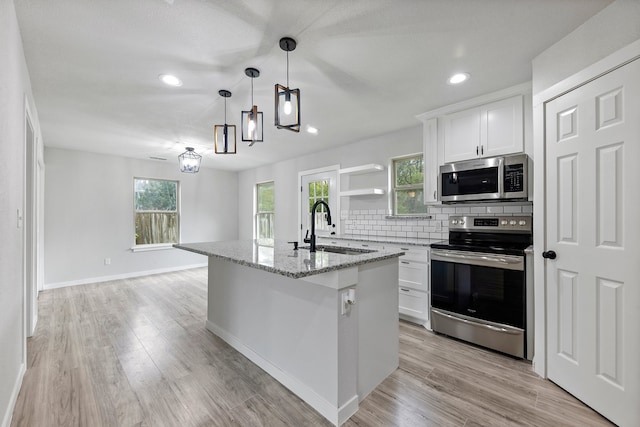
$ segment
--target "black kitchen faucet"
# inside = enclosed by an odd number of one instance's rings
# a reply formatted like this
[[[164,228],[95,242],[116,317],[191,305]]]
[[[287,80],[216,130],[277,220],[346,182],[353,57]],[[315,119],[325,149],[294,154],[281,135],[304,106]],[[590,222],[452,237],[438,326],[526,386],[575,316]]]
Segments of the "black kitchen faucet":
[[[311,236],[309,236],[309,229],[307,232],[303,241],[310,244],[310,252],[316,252],[316,246],[315,223],[315,216],[317,207],[322,204],[327,208],[326,217],[328,225],[332,225],[330,209],[328,204],[324,200],[319,200],[314,203],[311,209]]]

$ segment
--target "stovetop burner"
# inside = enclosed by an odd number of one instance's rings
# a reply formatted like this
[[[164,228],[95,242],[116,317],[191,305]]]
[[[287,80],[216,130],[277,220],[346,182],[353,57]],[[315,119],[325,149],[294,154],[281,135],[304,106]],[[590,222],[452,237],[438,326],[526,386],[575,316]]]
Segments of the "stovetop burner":
[[[532,244],[532,217],[484,217],[452,216],[449,220],[449,242],[433,243],[431,248],[515,255],[523,255],[525,249]]]

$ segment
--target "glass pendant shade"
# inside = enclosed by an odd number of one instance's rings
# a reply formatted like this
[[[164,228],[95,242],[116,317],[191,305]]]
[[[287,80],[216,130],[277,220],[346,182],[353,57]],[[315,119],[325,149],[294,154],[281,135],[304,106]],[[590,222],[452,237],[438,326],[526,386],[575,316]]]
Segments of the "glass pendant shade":
[[[275,126],[279,129],[286,129],[296,132],[300,132],[300,89],[289,89],[289,63],[288,54],[296,48],[296,41],[289,37],[284,37],[280,39],[279,45],[287,54],[287,63],[286,67],[287,77],[287,85],[285,86],[278,84],[275,85]]]
[[[236,154],[236,126],[224,124],[225,125],[214,125],[214,134],[215,154]]]
[[[220,90],[219,95],[225,98],[225,125],[214,125],[214,146],[216,154],[236,154],[236,125],[228,125],[226,122],[226,99],[231,97],[231,92],[226,90]]]
[[[300,89],[290,89],[279,84],[275,84],[275,126],[280,129],[286,129],[296,132],[300,131]]]
[[[200,168],[201,160],[202,156],[196,153],[192,147],[186,147],[186,151],[178,156],[179,160],[179,164],[181,172],[188,173],[197,173]]]
[[[259,111],[257,106],[253,103],[253,79],[258,77],[260,74],[259,70],[252,68],[247,68],[244,73],[251,78],[251,94],[252,108],[248,111],[242,111],[241,116],[241,126],[242,132],[241,137],[243,142],[249,142],[248,146],[252,146],[256,142],[263,142],[263,113]]]
[[[263,142],[263,113],[258,110],[255,104],[250,111],[242,111],[242,141],[249,142],[249,146],[251,146],[256,142]]]

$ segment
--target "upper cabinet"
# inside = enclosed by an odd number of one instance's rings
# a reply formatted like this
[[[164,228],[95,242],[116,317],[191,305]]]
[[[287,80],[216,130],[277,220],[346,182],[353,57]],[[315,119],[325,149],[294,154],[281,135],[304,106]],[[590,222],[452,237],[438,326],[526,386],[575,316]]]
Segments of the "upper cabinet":
[[[425,204],[437,203],[437,192],[438,174],[440,161],[437,148],[438,136],[438,120],[434,118],[423,121],[424,167],[423,179],[424,181],[424,191],[423,195]]]
[[[424,179],[424,204],[438,203],[438,178],[439,166],[447,163],[478,158],[526,152],[531,158],[533,154],[532,135],[531,83],[529,82],[426,112],[417,116],[423,125],[424,160],[425,164]]]
[[[443,135],[444,162],[447,163],[483,157],[487,157],[524,152],[523,103],[523,95],[518,95],[506,99],[446,115],[441,118]]]

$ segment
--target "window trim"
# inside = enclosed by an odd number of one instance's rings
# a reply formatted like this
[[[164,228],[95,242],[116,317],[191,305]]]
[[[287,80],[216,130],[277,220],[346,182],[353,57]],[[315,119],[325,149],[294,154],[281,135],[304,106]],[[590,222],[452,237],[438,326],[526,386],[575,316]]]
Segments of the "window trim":
[[[273,235],[270,239],[275,239],[275,180],[267,180],[265,181],[257,182],[254,187],[254,216],[253,220],[254,226],[254,230],[253,235],[254,239],[258,239],[259,230],[258,219],[258,214],[269,214],[269,213],[273,215]],[[273,197],[274,195],[273,211],[259,211],[259,203],[258,199],[259,195],[259,187],[266,184],[273,184]]]
[[[390,158],[388,169],[389,173],[388,178],[388,189],[389,187],[388,196],[388,215],[394,217],[407,217],[428,216],[427,212],[421,213],[411,213],[401,214],[397,213],[397,204],[396,206],[397,199],[396,194],[397,190],[409,190],[413,189],[423,191],[424,192],[425,157],[423,151]],[[423,165],[423,181],[419,184],[396,186],[396,162],[403,160],[409,159],[421,156]]]
[[[149,177],[133,176],[133,192],[132,196],[133,208],[133,237],[134,235],[133,244],[130,249],[133,252],[138,252],[172,249],[174,244],[181,244],[181,186],[179,180],[159,178],[151,178]],[[175,243],[160,243],[142,244],[140,245],[136,244],[135,233],[136,228],[135,227],[136,214],[139,212],[173,212],[171,211],[137,211],[135,203],[136,191],[135,185],[137,180],[160,181],[176,182],[176,206],[177,228],[177,238]]]

